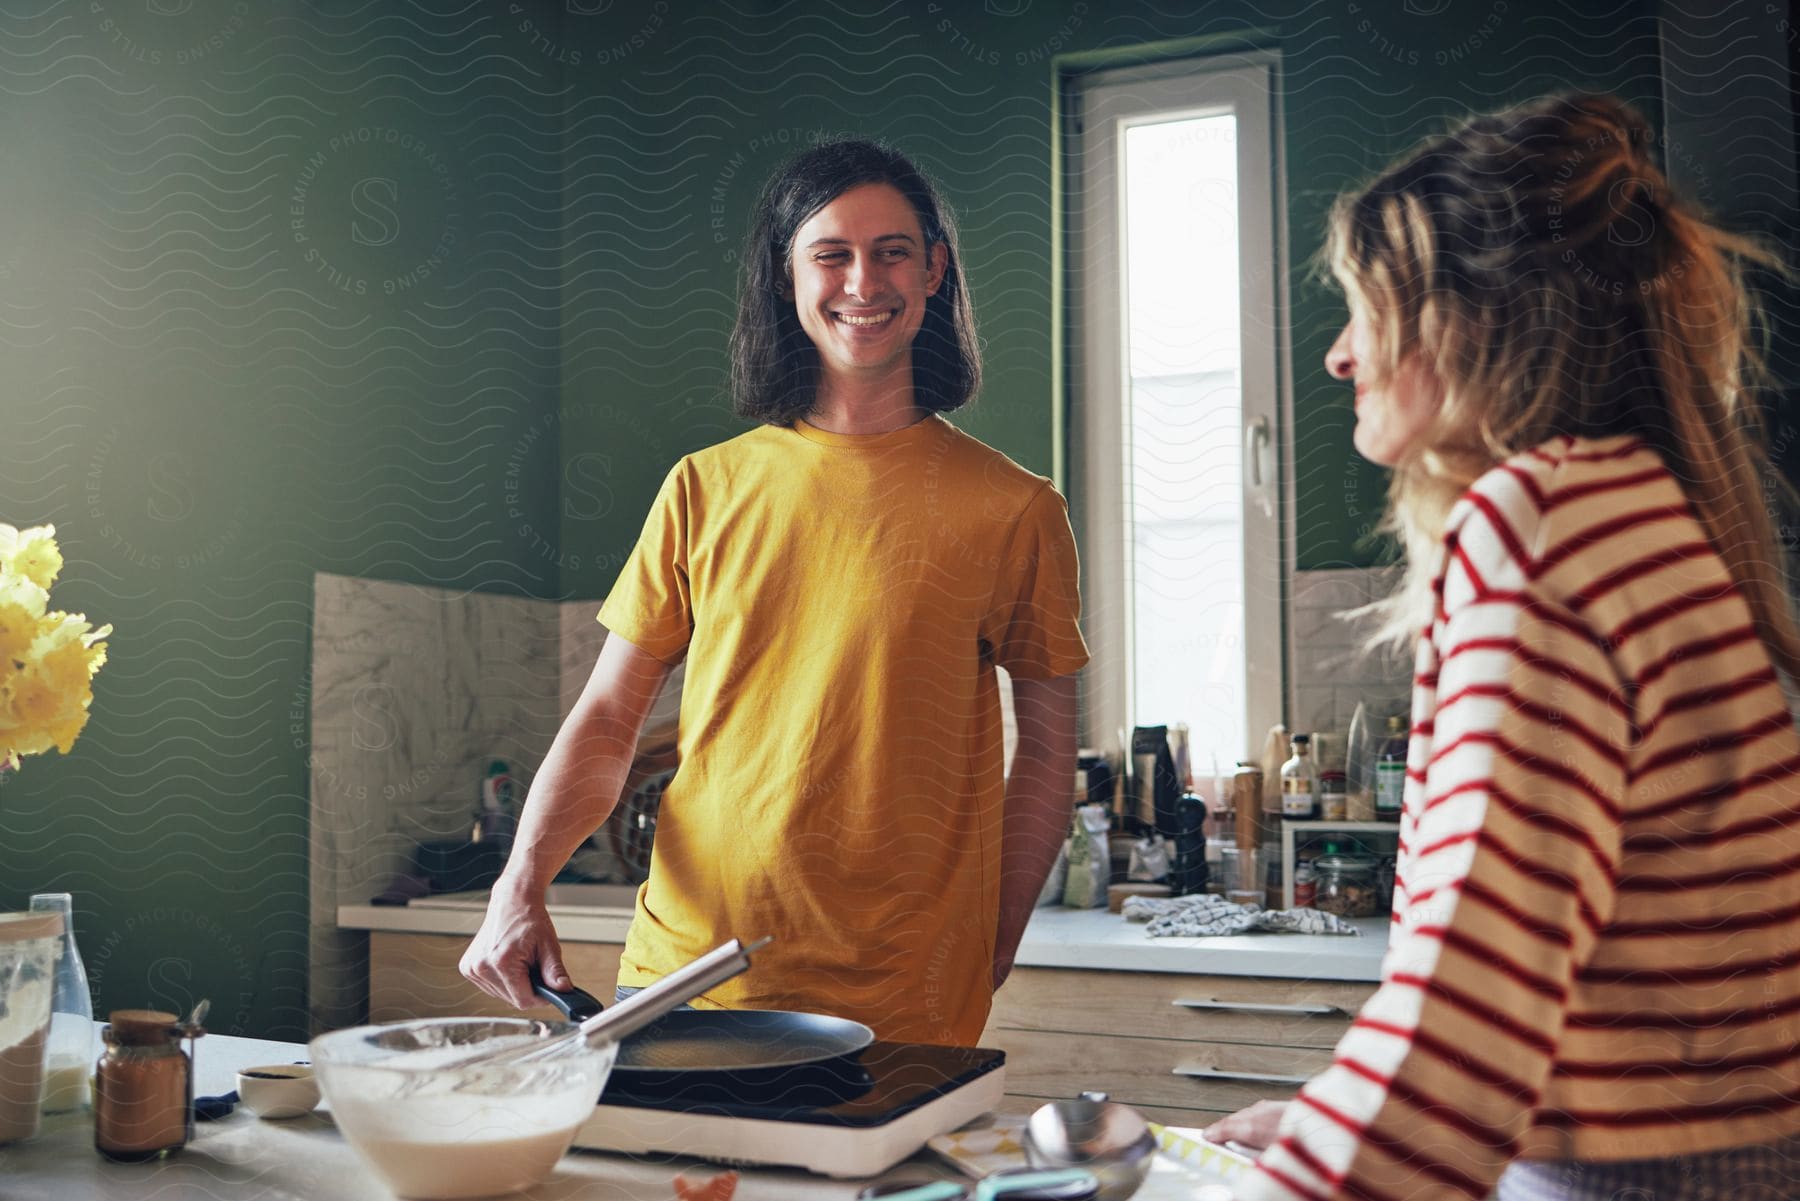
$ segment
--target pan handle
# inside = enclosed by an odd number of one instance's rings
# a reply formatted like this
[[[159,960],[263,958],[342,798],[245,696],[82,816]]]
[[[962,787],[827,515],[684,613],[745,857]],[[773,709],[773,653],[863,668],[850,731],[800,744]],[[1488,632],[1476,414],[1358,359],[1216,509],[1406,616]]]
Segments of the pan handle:
[[[594,996],[577,987],[562,993],[552,989],[545,983],[538,967],[534,964],[529,970],[529,981],[535,995],[548,1002],[562,1013],[568,1020],[579,1023],[602,1012],[604,1006]]]

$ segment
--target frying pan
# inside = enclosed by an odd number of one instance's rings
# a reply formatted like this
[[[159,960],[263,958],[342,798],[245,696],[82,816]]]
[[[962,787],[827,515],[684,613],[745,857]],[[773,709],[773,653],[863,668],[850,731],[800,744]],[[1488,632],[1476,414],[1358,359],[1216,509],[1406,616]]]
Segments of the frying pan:
[[[819,1014],[773,1010],[682,1010],[671,1012],[646,1029],[623,1040],[613,1072],[735,1072],[775,1069],[847,1057],[863,1050],[876,1041],[872,1029],[858,1022]],[[603,1006],[594,996],[578,988],[560,992],[547,987],[534,969],[530,977],[534,992],[577,1023],[602,1011]]]

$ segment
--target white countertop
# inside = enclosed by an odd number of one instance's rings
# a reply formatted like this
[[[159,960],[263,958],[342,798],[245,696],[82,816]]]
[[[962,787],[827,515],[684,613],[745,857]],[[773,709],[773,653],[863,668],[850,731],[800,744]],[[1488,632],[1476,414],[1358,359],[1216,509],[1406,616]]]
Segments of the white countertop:
[[[8,1201],[141,1201],[145,1198],[203,1198],[209,1201],[393,1201],[393,1195],[364,1167],[325,1111],[287,1121],[261,1121],[240,1108],[222,1121],[197,1124],[193,1143],[165,1161],[121,1165],[103,1160],[94,1150],[91,1113],[67,1114],[47,1118],[40,1133],[30,1140],[0,1147],[0,1195]],[[688,1159],[642,1159],[580,1151],[565,1155],[552,1176],[535,1188],[512,1196],[532,1201],[673,1201],[673,1178],[685,1169],[694,1180],[705,1180],[723,1169]],[[235,1088],[235,1071],[245,1066],[306,1060],[305,1045],[210,1035],[198,1041],[196,1083],[199,1095],[222,1094]],[[849,1201],[867,1182],[832,1181],[796,1171],[757,1169],[742,1174],[735,1201]],[[952,1172],[927,1151],[892,1170],[895,1175],[946,1177]]]
[[[1325,980],[1377,982],[1390,924],[1388,917],[1353,919],[1359,937],[1268,933],[1192,938],[1150,938],[1144,926],[1102,909],[1080,910],[1048,908],[1037,910],[1022,940],[1016,964],[1025,966]]]
[[[1257,934],[1201,938],[1149,938],[1143,925],[1103,910],[1073,910],[1050,907],[1035,912],[1022,941],[1016,961],[1019,966],[1376,982],[1390,924],[1386,917],[1355,920],[1361,937],[1285,934]],[[337,921],[341,929],[474,935],[483,916],[481,899],[427,898],[427,904],[404,907],[341,906]],[[560,939],[577,942],[623,943],[632,916],[627,908],[552,904],[548,908]]]

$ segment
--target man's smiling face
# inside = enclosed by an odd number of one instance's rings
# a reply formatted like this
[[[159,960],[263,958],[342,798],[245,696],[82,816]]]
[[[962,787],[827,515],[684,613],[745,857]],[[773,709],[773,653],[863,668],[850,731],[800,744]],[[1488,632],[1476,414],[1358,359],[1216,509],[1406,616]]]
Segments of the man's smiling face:
[[[924,317],[926,302],[941,287],[948,253],[942,245],[927,247],[917,214],[901,192],[888,184],[872,183],[846,190],[803,223],[795,235],[790,261],[794,300],[801,325],[818,350],[825,373],[872,373],[884,371],[909,354]]]

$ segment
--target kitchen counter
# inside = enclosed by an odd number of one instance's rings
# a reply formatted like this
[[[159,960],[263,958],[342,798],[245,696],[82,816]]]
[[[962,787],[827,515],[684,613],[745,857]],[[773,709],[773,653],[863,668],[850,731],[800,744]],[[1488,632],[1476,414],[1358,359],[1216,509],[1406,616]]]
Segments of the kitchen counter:
[[[1024,935],[1016,961],[1017,966],[1376,982],[1390,924],[1386,917],[1355,920],[1361,937],[1284,934],[1259,934],[1204,938],[1149,938],[1141,925],[1104,910],[1037,909]],[[473,936],[479,927],[485,906],[485,893],[430,898],[406,907],[341,906],[337,921],[341,929]],[[622,944],[631,919],[629,891],[612,886],[575,886],[550,897],[549,912],[561,940]]]
[[[1036,911],[1021,942],[1016,964],[1020,966],[1369,982],[1378,982],[1380,962],[1386,949],[1390,920],[1386,917],[1353,919],[1359,937],[1268,933],[1196,938],[1150,938],[1143,923],[1128,922],[1121,916],[1101,909],[1079,910],[1048,908]]]
[[[101,1159],[92,1148],[92,1117],[84,1113],[50,1117],[34,1139],[0,1148],[0,1193],[9,1201],[137,1201],[145,1197],[198,1198],[224,1201],[393,1201],[393,1195],[366,1169],[332,1123],[327,1109],[290,1121],[261,1121],[241,1109],[219,1122],[197,1124],[195,1141],[167,1161],[145,1164],[114,1164]],[[528,1201],[566,1201],[575,1196],[596,1201],[673,1201],[673,1177],[686,1169],[693,1179],[705,1179],[723,1169],[689,1159],[643,1159],[576,1151],[564,1157],[553,1175],[534,1189],[513,1195]],[[294,1062],[308,1057],[305,1045],[209,1035],[198,1042],[196,1084],[201,1096],[231,1091],[237,1069],[257,1064]],[[736,1193],[737,1201],[848,1201],[867,1183],[829,1180],[794,1171],[759,1169],[744,1172]],[[894,1168],[893,1175],[948,1177],[948,1168],[927,1152]]]

